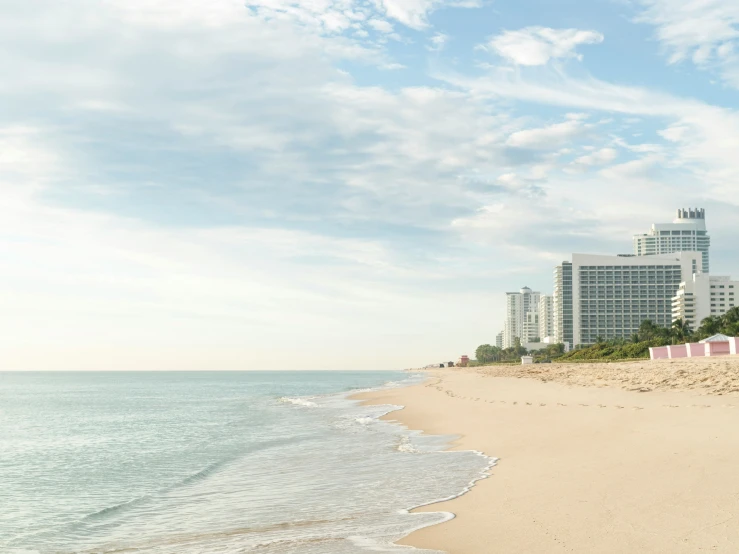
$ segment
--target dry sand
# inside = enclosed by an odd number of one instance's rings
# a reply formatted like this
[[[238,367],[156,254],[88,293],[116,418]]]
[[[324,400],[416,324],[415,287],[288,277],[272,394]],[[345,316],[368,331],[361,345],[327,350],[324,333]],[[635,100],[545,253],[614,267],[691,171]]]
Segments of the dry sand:
[[[501,459],[489,478],[479,482],[470,493],[452,501],[431,506],[423,510],[453,512],[457,517],[448,523],[424,529],[407,537],[402,543],[457,554],[524,553],[739,553],[739,444],[739,357],[714,359],[612,364],[546,365],[434,371],[424,385],[363,395],[372,403],[404,404],[405,409],[388,415],[413,429],[460,437],[453,448],[479,450]]]

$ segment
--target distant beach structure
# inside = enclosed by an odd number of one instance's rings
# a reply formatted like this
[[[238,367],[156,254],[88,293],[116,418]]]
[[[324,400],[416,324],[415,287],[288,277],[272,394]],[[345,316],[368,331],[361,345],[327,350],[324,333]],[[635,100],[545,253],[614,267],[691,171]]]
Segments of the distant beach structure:
[[[688,343],[681,345],[675,345],[650,348],[650,360],[701,357],[706,357],[726,355],[735,355],[739,353],[739,338],[735,337],[730,337],[723,334],[716,334],[697,343]]]

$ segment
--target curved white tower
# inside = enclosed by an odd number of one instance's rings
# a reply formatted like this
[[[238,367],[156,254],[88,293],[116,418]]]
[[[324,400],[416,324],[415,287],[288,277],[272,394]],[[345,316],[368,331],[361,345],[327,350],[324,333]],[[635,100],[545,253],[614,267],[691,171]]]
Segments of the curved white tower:
[[[710,259],[709,255],[710,239],[706,229],[705,210],[697,208],[677,209],[677,216],[672,223],[653,224],[649,233],[633,236],[634,248],[634,254],[639,256],[646,255],[660,255],[681,252],[700,252],[702,256],[702,263],[699,269],[701,273],[710,273]]]

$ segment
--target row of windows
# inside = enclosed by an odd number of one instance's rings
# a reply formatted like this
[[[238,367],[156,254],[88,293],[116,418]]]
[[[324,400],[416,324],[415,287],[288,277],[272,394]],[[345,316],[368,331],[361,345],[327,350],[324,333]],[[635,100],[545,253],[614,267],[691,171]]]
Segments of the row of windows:
[[[682,266],[676,265],[671,265],[667,266],[663,265],[637,266],[628,266],[580,266],[580,271],[595,270],[626,270],[630,271],[639,270],[667,270],[671,269],[680,270]]]
[[[615,281],[628,282],[649,281],[658,283],[665,282],[682,282],[682,276],[680,272],[663,274],[652,274],[642,273],[607,275],[602,274],[596,275],[581,275],[579,281],[581,283],[586,282],[595,283],[597,282],[602,283],[607,281],[611,282]]]

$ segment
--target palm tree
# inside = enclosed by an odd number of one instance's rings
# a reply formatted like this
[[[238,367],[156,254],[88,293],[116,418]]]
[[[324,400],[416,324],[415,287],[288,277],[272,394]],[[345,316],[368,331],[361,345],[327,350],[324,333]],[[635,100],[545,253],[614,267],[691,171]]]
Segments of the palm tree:
[[[682,319],[678,319],[674,321],[670,330],[670,333],[673,340],[673,344],[679,344],[685,342],[687,337],[691,334],[691,330],[688,322]]]
[[[721,318],[723,326],[727,327],[733,324],[739,323],[739,307],[734,307],[725,313]]]
[[[703,319],[697,331],[698,335],[702,338],[709,337],[718,333],[721,331],[722,321],[720,317],[710,316],[704,319]]]

